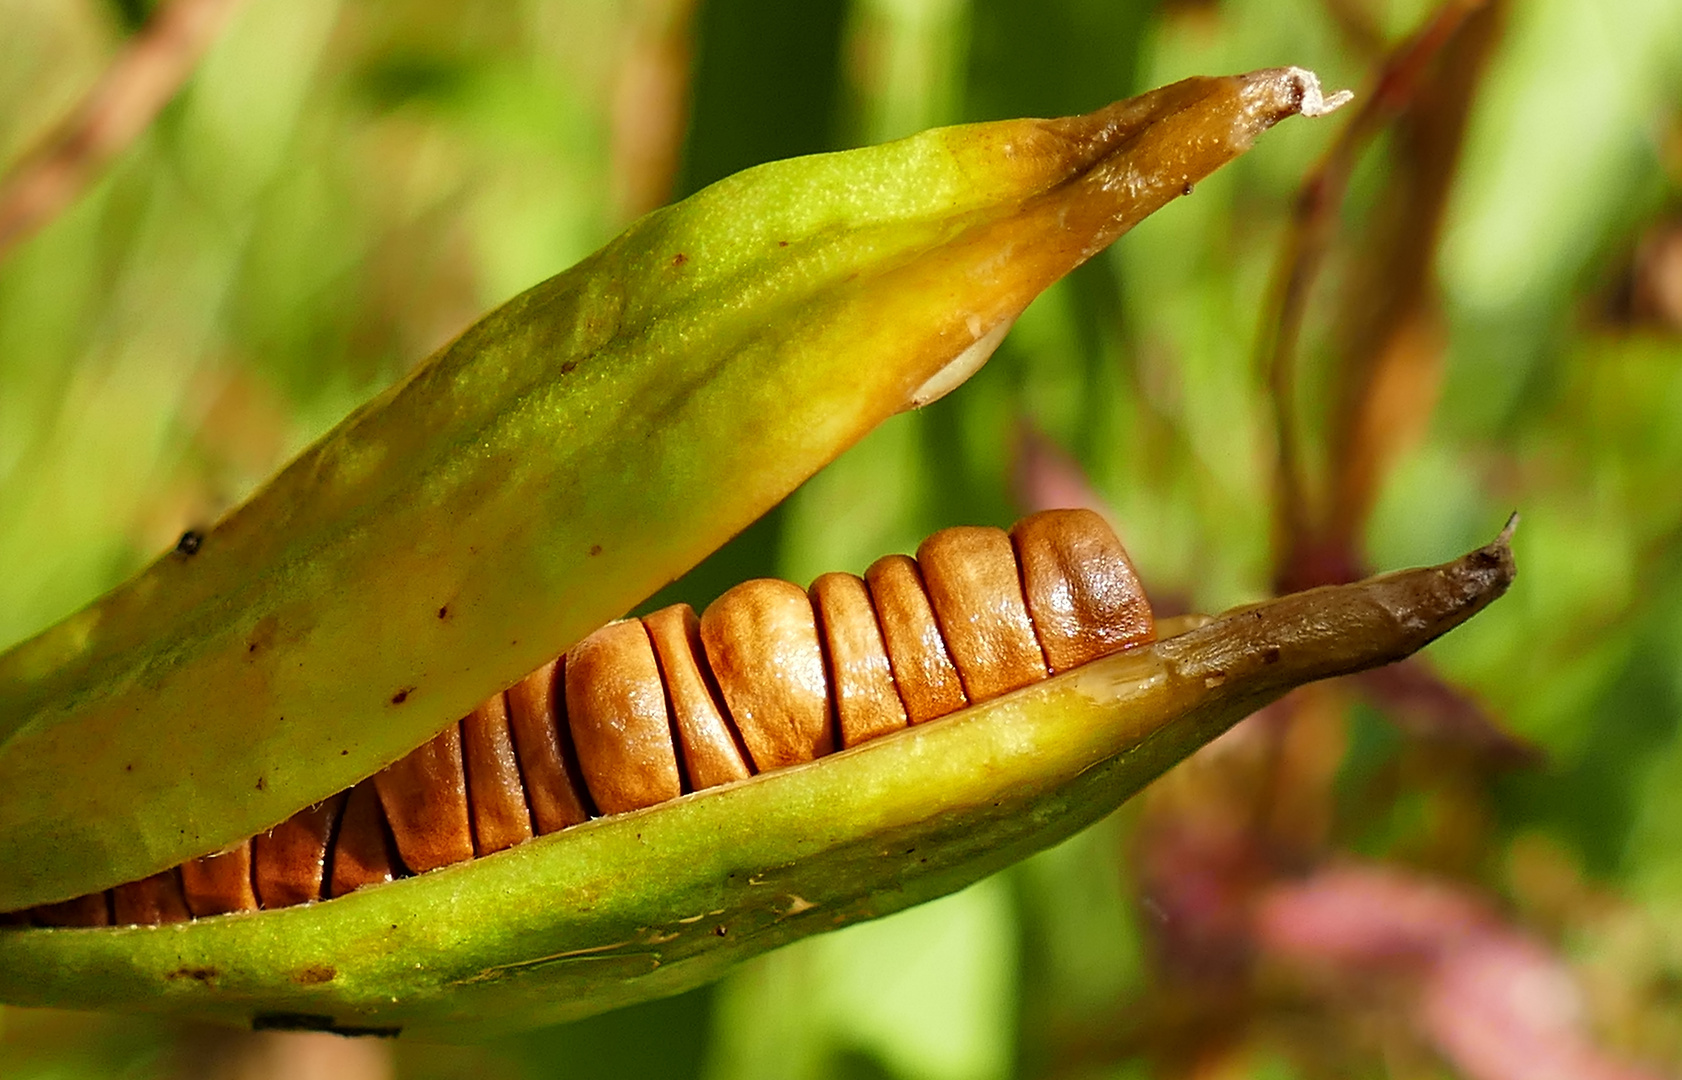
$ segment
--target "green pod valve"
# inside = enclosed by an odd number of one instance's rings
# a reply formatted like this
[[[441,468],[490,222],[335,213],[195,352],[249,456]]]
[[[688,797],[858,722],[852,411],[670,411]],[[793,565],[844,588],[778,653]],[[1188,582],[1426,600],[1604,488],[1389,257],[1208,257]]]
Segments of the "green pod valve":
[[[699,560],[887,416],[947,392],[980,364],[1037,292],[1235,155],[1280,118],[1332,108],[1308,72],[1277,69],[1177,83],[1079,118],[1001,122],[931,131],[890,145],[760,166],[646,218],[580,265],[510,301],[322,439],[205,535],[196,553],[172,553],[87,608],[0,658],[0,912],[110,888],[240,840],[373,773]],[[324,1025],[446,1029],[517,1011],[528,1024],[691,986],[736,958],[812,931],[937,896],[1071,831],[1154,775],[1169,758],[1085,729],[1189,731],[1180,754],[1269,693],[1170,693],[1145,712],[1129,691],[1107,705],[1075,674],[882,746],[558,834],[517,851],[319,905],[164,928],[0,931],[0,1001],[191,1012],[240,1020],[324,1018]],[[965,758],[953,740],[1016,716],[1003,743],[1048,724],[1045,745],[995,768],[980,746],[975,768],[1008,784],[993,796],[942,770]],[[840,794],[850,791],[845,821],[793,828]],[[774,882],[793,900],[770,904],[757,883]],[[724,933],[696,937],[716,909]],[[917,854],[884,858],[904,838]],[[1292,671],[1321,672],[1316,653]]]

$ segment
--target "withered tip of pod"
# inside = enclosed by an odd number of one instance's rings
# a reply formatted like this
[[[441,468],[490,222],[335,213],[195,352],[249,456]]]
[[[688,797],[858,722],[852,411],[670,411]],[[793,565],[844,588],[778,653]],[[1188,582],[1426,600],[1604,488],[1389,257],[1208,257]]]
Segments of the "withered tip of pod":
[[[1244,84],[1241,94],[1246,103],[1268,126],[1292,115],[1314,118],[1324,116],[1336,111],[1353,99],[1353,92],[1346,89],[1328,95],[1323,92],[1318,76],[1314,72],[1298,67],[1290,66],[1252,72],[1239,77]]]
[[[1451,561],[1435,566],[1404,570],[1345,585],[1326,586],[1292,594],[1261,604],[1235,609],[1215,621],[1160,643],[1181,677],[1214,686],[1227,683],[1241,684],[1247,694],[1266,699],[1288,687],[1314,680],[1350,674],[1403,659],[1464,622],[1505,593],[1517,574],[1510,543],[1514,521],[1510,521],[1494,541]]]
[[[1496,539],[1495,545],[1508,546],[1520,521],[1520,515],[1518,511],[1513,511],[1510,515],[1501,532]]]

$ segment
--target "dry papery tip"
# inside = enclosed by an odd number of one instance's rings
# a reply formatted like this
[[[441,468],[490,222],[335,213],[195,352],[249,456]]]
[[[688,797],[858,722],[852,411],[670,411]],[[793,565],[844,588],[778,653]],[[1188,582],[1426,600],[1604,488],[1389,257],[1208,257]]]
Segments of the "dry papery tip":
[[[1520,521],[1520,515],[1519,511],[1513,511],[1510,515],[1502,530],[1494,542],[1495,546],[1506,548],[1510,547],[1511,540]]]
[[[1339,109],[1353,99],[1353,91],[1341,90],[1328,95],[1323,92],[1318,76],[1310,70],[1292,66],[1254,72],[1247,76],[1243,94],[1252,108],[1272,114],[1275,118],[1293,112],[1309,118],[1325,116]]]

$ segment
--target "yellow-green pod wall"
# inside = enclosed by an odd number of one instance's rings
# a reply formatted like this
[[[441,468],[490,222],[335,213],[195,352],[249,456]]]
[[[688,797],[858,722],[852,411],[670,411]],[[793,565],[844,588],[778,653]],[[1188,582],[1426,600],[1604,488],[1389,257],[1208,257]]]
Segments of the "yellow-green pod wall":
[[[372,773],[694,564],[887,416],[948,390],[980,362],[1036,293],[1232,157],[1280,118],[1325,107],[1311,75],[1280,69],[1180,83],[1075,119],[1014,121],[937,130],[889,145],[760,166],[648,217],[580,265],[508,302],[326,436],[201,539],[0,660],[0,912],[104,889],[238,841]],[[585,1013],[693,985],[741,957],[796,937],[946,893],[1087,823],[1246,710],[1298,681],[1389,659],[1460,618],[1462,606],[1344,653],[1325,635],[1296,662],[1246,680],[1173,674],[1190,635],[836,758],[558,834],[505,854],[312,907],[148,929],[9,930],[0,935],[0,997],[9,1002],[186,1011],[254,1023],[442,1030],[499,1016],[523,1024]]]

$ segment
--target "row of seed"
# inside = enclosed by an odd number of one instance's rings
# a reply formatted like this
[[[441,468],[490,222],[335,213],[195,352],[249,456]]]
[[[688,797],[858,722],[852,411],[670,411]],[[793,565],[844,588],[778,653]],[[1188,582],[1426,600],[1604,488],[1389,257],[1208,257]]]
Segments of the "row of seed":
[[[597,816],[620,813],[821,756],[962,709],[1153,636],[1152,615],[1124,551],[1104,521],[1090,512],[1062,510],[1026,517],[1010,531],[962,526],[935,533],[910,557],[895,554],[876,561],[863,577],[826,573],[807,590],[771,578],[732,588],[698,617],[684,604],[605,626],[382,772],[224,853],[199,858],[139,881],[25,913],[37,925],[160,924],[216,914],[298,905],[489,854]]]

